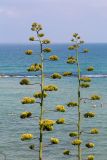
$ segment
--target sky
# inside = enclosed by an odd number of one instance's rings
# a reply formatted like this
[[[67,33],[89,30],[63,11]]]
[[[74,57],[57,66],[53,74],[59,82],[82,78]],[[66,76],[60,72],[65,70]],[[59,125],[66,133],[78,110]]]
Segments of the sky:
[[[75,32],[80,34],[79,35],[87,42],[95,43],[98,42],[103,42],[107,43],[107,0],[0,0],[0,43],[24,43],[28,42],[28,40],[29,36],[33,36],[34,32],[31,31],[31,25],[33,22],[37,22],[42,24],[44,29],[44,32],[46,36],[46,38],[49,38],[52,42],[61,43],[65,43],[69,42],[72,38],[72,34]]]

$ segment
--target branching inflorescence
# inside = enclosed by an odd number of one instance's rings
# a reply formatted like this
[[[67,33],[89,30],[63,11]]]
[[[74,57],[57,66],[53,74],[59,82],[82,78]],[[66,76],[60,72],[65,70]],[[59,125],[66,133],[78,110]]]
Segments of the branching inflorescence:
[[[44,99],[48,96],[48,92],[57,91],[58,87],[57,86],[53,84],[45,85],[44,66],[45,59],[45,55],[46,53],[50,53],[52,51],[51,48],[48,48],[47,45],[50,44],[50,40],[46,39],[43,39],[45,33],[41,33],[42,29],[41,25],[37,23],[33,23],[32,26],[31,30],[35,32],[36,34],[36,38],[32,36],[32,37],[29,38],[29,40],[34,42],[38,42],[40,46],[40,50],[39,54],[40,58],[40,62],[31,64],[27,69],[28,72],[40,72],[40,81],[41,82],[32,84],[27,78],[22,79],[20,82],[21,85],[30,85],[39,84],[40,88],[40,91],[34,93],[32,97],[26,97],[22,98],[21,103],[24,104],[32,104],[39,103],[40,105],[40,110],[38,124],[40,133],[38,138],[39,140],[39,160],[43,160],[43,135],[44,131],[53,131],[55,123],[56,124],[65,124],[66,126],[65,119],[66,118],[60,118],[56,120],[46,119],[43,118],[45,113],[44,106]],[[75,54],[75,56],[73,55],[72,57],[72,55],[67,58],[67,63],[71,65],[76,65],[77,71],[77,77],[78,81],[77,88],[77,101],[71,101],[66,104],[68,108],[73,108],[77,109],[77,127],[76,131],[70,132],[69,135],[72,139],[71,143],[73,146],[77,146],[78,150],[78,160],[83,160],[82,155],[82,148],[83,142],[81,134],[86,132],[82,130],[81,123],[81,117],[88,118],[92,118],[96,116],[97,115],[93,112],[87,112],[82,115],[81,108],[82,99],[81,94],[81,89],[89,88],[90,86],[91,78],[90,78],[86,76],[81,76],[80,63],[79,59],[79,55],[83,53],[85,54],[89,51],[86,49],[80,50],[81,46],[84,42],[77,33],[73,33],[72,45],[67,48],[71,51],[72,51],[72,49]],[[63,75],[64,77],[68,76],[72,76],[72,72],[64,72],[62,75],[56,72],[51,75],[50,78],[55,79],[61,79]],[[25,133],[21,135],[21,140],[23,141],[28,140],[35,139],[33,135],[30,133]],[[32,113],[27,111],[20,113],[20,119],[32,118]],[[59,112],[65,112],[66,110],[65,106],[63,105],[57,105],[54,111]],[[99,95],[91,95],[89,98],[85,98],[91,101],[101,100]],[[93,128],[87,132],[91,135],[99,134],[99,130],[97,128]],[[54,137],[53,136],[50,140],[51,144],[59,144],[60,142],[58,138]],[[95,144],[92,142],[87,142],[84,146],[89,149],[90,148],[94,148]],[[60,58],[56,55],[51,55],[48,60],[51,61],[56,61]],[[30,56],[34,53],[31,49],[25,51],[26,55]],[[90,66],[85,70],[89,72],[90,72],[94,70],[94,66]],[[86,160],[94,160],[94,155],[88,155]],[[63,154],[65,155],[69,155],[70,154],[70,150],[64,150]],[[35,147],[33,144],[28,147],[33,150]]]
[[[88,49],[83,49],[81,52],[81,45],[85,42],[83,41],[82,41],[80,36],[76,33],[73,34],[73,39],[71,40],[72,44],[72,45],[68,47],[69,50],[74,52],[75,54],[75,56],[69,56],[67,60],[67,63],[70,64],[75,64],[77,67],[77,74],[78,84],[77,93],[78,97],[77,102],[70,102],[66,105],[69,107],[76,107],[77,109],[78,114],[77,125],[77,131],[69,133],[69,136],[74,138],[76,138],[72,140],[71,144],[78,147],[78,160],[82,160],[82,149],[83,141],[81,137],[81,136],[84,131],[82,131],[81,122],[82,113],[81,112],[81,102],[82,104],[81,90],[82,88],[86,88],[90,87],[91,78],[90,78],[86,76],[81,76],[80,62],[79,59],[80,54],[84,53],[84,54],[88,53]],[[91,118],[95,117],[95,113],[93,112],[86,112],[88,113],[84,113],[83,117],[86,118]],[[88,98],[85,98],[91,101],[94,100],[100,100],[100,96],[98,95],[93,95]],[[98,134],[99,132],[100,131],[96,128],[94,128],[89,131],[89,134]],[[92,148],[96,145],[92,142],[90,142],[85,144],[85,147],[90,148]],[[86,68],[86,71],[90,72],[94,70],[94,67],[92,66],[88,66],[90,67]],[[94,160],[94,155],[88,155],[87,160]],[[65,151],[64,153],[66,153]]]
[[[55,91],[59,90],[57,86],[52,84],[46,85],[44,83],[45,78],[44,73],[44,67],[45,57],[46,53],[50,53],[52,51],[51,48],[48,48],[47,45],[50,44],[50,40],[42,38],[44,37],[44,33],[41,33],[42,29],[42,28],[41,24],[35,23],[33,23],[32,26],[31,30],[35,32],[36,34],[36,38],[33,36],[29,38],[30,41],[37,42],[39,43],[40,49],[39,55],[40,57],[40,62],[31,64],[27,69],[28,72],[40,72],[40,81],[41,82],[32,84],[29,79],[25,78],[20,81],[20,84],[23,85],[32,85],[39,84],[40,88],[40,91],[34,93],[33,96],[34,97],[24,97],[21,102],[23,104],[32,104],[37,103],[38,99],[39,101],[40,107],[40,111],[38,123],[40,132],[40,134],[38,138],[39,140],[39,160],[42,160],[43,154],[43,132],[46,131],[52,131],[53,129],[54,124],[60,124],[64,123],[64,119],[59,119],[56,121],[49,119],[45,119],[43,118],[44,112],[44,97],[45,99],[48,95],[47,92]],[[33,135],[30,133],[25,133],[21,135],[21,140],[23,141],[28,140],[35,139]],[[25,111],[20,114],[20,117],[21,119],[32,118],[32,113],[30,112]],[[55,61],[59,59],[58,56],[55,55],[51,55],[49,58],[50,61]],[[25,51],[25,54],[29,56],[37,53],[35,53],[30,49]],[[51,138],[50,141],[53,144],[58,144],[59,142],[60,141],[56,138]],[[57,73],[54,73],[51,77],[54,79],[58,78],[59,80],[61,77],[61,75]],[[29,146],[30,149],[34,149],[36,147],[33,144]]]

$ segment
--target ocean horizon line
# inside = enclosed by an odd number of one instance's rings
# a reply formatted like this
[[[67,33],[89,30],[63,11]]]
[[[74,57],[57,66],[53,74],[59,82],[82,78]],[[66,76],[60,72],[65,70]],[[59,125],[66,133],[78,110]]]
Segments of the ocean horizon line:
[[[17,44],[22,45],[39,45],[37,44],[32,43],[34,42],[29,43],[31,42],[9,42],[11,43],[7,42],[0,42],[0,45],[19,45]],[[53,42],[51,43],[50,44],[50,45],[54,45],[55,43],[55,45],[60,44],[71,44],[73,42]],[[85,42],[84,45],[89,44],[107,44],[107,42]]]

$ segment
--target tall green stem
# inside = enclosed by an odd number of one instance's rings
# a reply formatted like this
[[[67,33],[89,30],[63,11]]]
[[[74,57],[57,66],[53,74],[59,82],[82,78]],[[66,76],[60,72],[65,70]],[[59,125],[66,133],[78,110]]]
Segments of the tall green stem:
[[[44,80],[43,67],[44,67],[43,64],[44,60],[42,50],[42,44],[40,40],[41,55],[40,53],[41,61],[41,68],[42,66],[41,71],[41,94],[42,92],[40,107],[41,107],[39,121],[40,119],[40,123],[42,121],[43,117],[43,107],[44,93],[43,87],[44,85]],[[42,160],[43,144],[43,128],[41,124],[40,126],[40,138],[39,151],[39,160]]]
[[[79,56],[78,49],[76,49],[76,55],[77,65],[78,79],[78,139],[81,139],[81,116],[80,103],[80,69],[79,60]],[[78,160],[82,160],[81,146],[82,145],[78,145]]]

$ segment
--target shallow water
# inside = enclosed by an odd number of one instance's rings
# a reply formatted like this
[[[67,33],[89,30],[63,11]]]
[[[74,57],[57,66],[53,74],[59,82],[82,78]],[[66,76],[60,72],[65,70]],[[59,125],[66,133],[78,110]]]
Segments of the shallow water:
[[[39,137],[38,122],[38,117],[35,117],[39,115],[39,104],[27,105],[21,105],[21,99],[25,96],[32,96],[34,92],[40,89],[38,85],[34,86],[20,86],[19,83],[21,79],[21,76],[29,76],[33,82],[39,82],[39,77],[35,77],[35,73],[29,73],[25,70],[32,62],[34,63],[38,62],[39,59],[37,55],[34,62],[34,59],[24,55],[24,50],[32,48],[32,49],[36,49],[34,45],[28,45],[0,45],[0,90],[1,88],[0,97],[0,153],[4,153],[6,156],[6,160],[38,160],[38,138],[31,141],[23,142],[20,139],[20,135],[23,133],[32,133],[35,137]],[[85,142],[94,141],[96,148],[87,150],[84,143],[82,147],[83,149],[84,160],[86,159],[86,154],[95,154],[97,160],[107,160],[106,155],[107,157],[107,142],[107,135],[106,131],[107,125],[106,126],[107,116],[107,64],[106,62],[107,58],[107,44],[86,44],[85,48],[88,47],[91,53],[84,55],[80,55],[81,66],[83,75],[90,74],[86,72],[85,67],[90,65],[94,65],[95,69],[89,76],[94,77],[89,89],[82,89],[82,97],[88,97],[92,94],[98,94],[102,97],[101,102],[103,106],[98,102],[95,109],[93,106],[96,103],[87,103],[81,104],[81,109],[83,113],[90,111],[96,112],[95,118],[91,119],[86,119],[82,118],[82,128],[86,131],[92,128],[96,127],[100,129],[100,134],[93,136],[84,133],[82,138]],[[76,148],[71,145],[72,138],[69,137],[69,132],[77,130],[75,123],[77,119],[77,110],[73,108],[67,108],[66,103],[72,100],[76,101],[76,95],[77,91],[75,87],[76,81],[77,83],[76,77],[69,77],[68,78],[64,78],[55,81],[49,78],[46,78],[45,83],[48,84],[54,84],[58,85],[59,89],[58,91],[53,93],[49,93],[49,96],[46,98],[44,107],[46,110],[44,117],[56,120],[59,118],[64,117],[69,125],[55,125],[53,132],[44,132],[44,145],[43,160],[62,160],[69,159],[77,160],[74,156],[77,152],[76,153]],[[56,71],[61,73],[65,71],[71,71],[75,74],[76,70],[73,66],[66,64],[65,58],[66,59],[70,53],[67,49],[68,44],[56,44],[52,45],[53,50],[53,54],[57,54],[61,59],[57,62],[53,63],[49,61],[45,64],[46,68],[45,70],[45,74],[49,75]],[[20,113],[24,111],[32,111],[34,118],[25,120],[20,120]],[[58,113],[50,110],[54,110],[56,105],[64,104],[66,108],[66,113]],[[50,145],[50,138],[53,136],[58,137],[61,142],[57,145]],[[71,149],[71,154],[67,157],[63,155],[64,149]],[[32,152],[29,148],[29,145],[34,143],[36,146],[36,150]],[[0,160],[3,160],[3,156],[4,155],[0,154]],[[38,46],[36,46],[36,47],[38,52]],[[51,56],[47,54],[46,57]]]
[[[7,160],[27,160],[31,159],[33,160],[38,159],[38,140],[28,141],[30,142],[24,142],[20,141],[20,135],[27,132],[32,133],[37,137],[38,135],[38,131],[37,118],[25,120],[20,120],[20,113],[24,111],[32,111],[34,116],[38,116],[39,112],[39,104],[33,105],[23,105],[19,102],[23,96],[31,96],[34,92],[39,90],[39,86],[23,86],[25,87],[19,85],[20,78],[0,78],[0,86],[1,90],[0,95],[0,103],[1,101],[0,110],[0,139],[0,151],[6,154]],[[96,108],[92,108],[93,104],[87,103],[89,104],[82,104],[81,106],[83,113],[87,111],[92,111],[96,112],[96,117],[90,120],[86,119],[87,120],[82,119],[83,123],[83,127],[86,131],[97,126],[100,130],[100,134],[93,136],[85,134],[83,135],[83,139],[87,142],[93,140],[96,146],[95,149],[88,150],[83,146],[84,158],[86,153],[96,153],[96,160],[102,160],[100,159],[106,160],[107,152],[106,153],[107,147],[107,142],[106,144],[107,136],[106,130],[107,112],[107,99],[106,101],[107,93],[107,79],[101,78],[94,78],[92,84],[92,85],[89,89],[82,89],[82,95],[87,97],[95,93],[99,93],[102,97],[103,108],[102,109],[99,103],[98,103]],[[73,156],[76,152],[76,148],[71,145],[72,138],[68,136],[70,132],[75,130],[76,114],[77,114],[76,109],[68,108],[66,106],[67,110],[65,113],[59,113],[50,111],[45,113],[44,117],[50,118],[56,120],[61,117],[65,118],[67,123],[72,125],[55,125],[54,131],[50,132],[45,132],[44,135],[44,155],[43,153],[44,160],[54,160],[71,159],[71,155],[67,157],[62,154],[64,149],[71,149]],[[76,95],[75,83],[76,85],[76,78],[72,77],[73,78],[64,78],[60,80],[55,81],[47,78],[46,83],[52,84],[54,83],[59,86],[59,91],[49,94],[49,95],[45,102],[45,110],[50,110],[48,109],[54,110],[55,106],[59,104],[65,104],[71,100],[76,98],[75,93]],[[49,139],[53,136],[60,138],[60,144],[56,145],[50,145]],[[32,151],[27,147],[34,142],[36,146],[36,151]],[[35,81],[39,81],[39,78],[35,78]],[[34,82],[34,77],[30,79]],[[77,160],[74,156],[72,160]],[[87,90],[87,94],[86,91]]]

